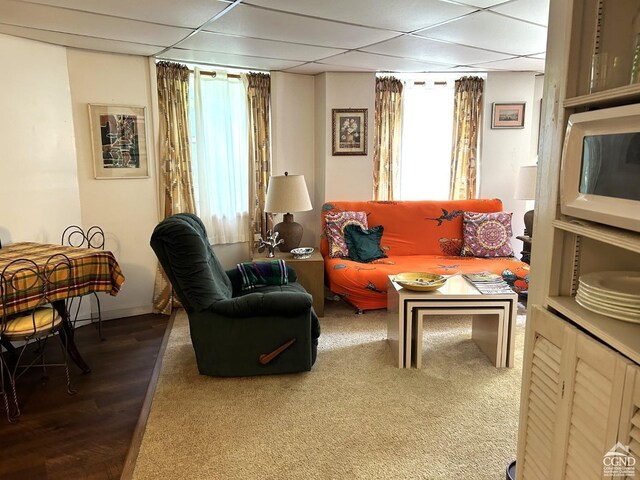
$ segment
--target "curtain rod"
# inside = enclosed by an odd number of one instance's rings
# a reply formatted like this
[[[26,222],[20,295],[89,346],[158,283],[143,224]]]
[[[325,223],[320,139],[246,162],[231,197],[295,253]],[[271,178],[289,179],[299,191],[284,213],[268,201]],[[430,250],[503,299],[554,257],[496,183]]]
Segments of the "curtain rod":
[[[444,81],[434,81],[434,86],[446,86],[448,82]],[[414,81],[414,85],[426,85],[426,82],[424,81]]]
[[[217,72],[213,71],[205,71],[201,70],[200,73],[202,74],[212,76],[210,77],[215,78],[217,74]],[[239,79],[242,77],[238,74],[232,74],[230,73],[226,75],[229,78],[235,78]],[[189,69],[190,73],[194,73],[194,69]]]

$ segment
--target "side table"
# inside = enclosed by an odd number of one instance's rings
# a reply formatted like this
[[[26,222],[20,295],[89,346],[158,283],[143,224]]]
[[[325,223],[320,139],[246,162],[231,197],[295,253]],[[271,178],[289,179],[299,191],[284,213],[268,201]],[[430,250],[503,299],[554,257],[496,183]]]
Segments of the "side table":
[[[316,313],[319,317],[324,317],[324,260],[318,248],[316,248],[309,258],[303,259],[296,259],[290,252],[275,252],[275,259],[282,259],[295,270],[298,278],[298,282],[302,285],[313,298],[313,306]],[[253,252],[253,261],[265,261],[270,259],[266,257],[266,253]]]

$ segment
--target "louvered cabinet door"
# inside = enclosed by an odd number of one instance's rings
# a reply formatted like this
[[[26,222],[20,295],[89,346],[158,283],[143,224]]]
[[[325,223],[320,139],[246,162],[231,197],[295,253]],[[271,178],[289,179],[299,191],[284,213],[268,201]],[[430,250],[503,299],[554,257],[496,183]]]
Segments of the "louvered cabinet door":
[[[568,404],[567,418],[558,423],[566,425],[564,441],[564,461],[562,477],[567,480],[583,480],[607,478],[603,476],[603,456],[616,445],[618,434],[618,426],[620,417],[626,368],[630,363],[614,351],[578,331],[575,345],[576,349],[574,360],[567,367],[567,377],[565,385],[564,398]]]
[[[557,472],[561,466],[555,446],[558,442],[557,417],[562,395],[562,385],[561,368],[563,352],[575,337],[575,330],[560,319],[536,306],[530,313],[525,354],[520,419],[517,465],[516,471],[518,480],[550,480],[560,478]]]
[[[629,449],[629,454],[636,460],[634,465],[635,475],[631,476],[627,476],[624,478],[640,478],[640,368],[635,365],[627,366],[627,368],[620,420],[618,439],[621,444]]]

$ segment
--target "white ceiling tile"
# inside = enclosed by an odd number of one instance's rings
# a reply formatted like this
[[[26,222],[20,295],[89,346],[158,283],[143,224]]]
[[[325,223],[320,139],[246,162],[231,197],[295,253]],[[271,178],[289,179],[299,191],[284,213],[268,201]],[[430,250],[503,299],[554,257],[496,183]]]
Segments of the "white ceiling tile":
[[[413,36],[408,35],[399,37],[362,49],[363,51],[416,59],[424,61],[447,64],[467,64],[499,60],[509,58],[509,55],[501,54],[484,50]]]
[[[166,26],[87,13],[47,6],[8,0],[3,0],[0,4],[0,23],[7,25],[20,26],[52,31],[138,43],[169,46],[183,38],[191,32],[186,29]]]
[[[140,55],[157,55],[163,48],[178,43],[171,53],[173,59],[259,69],[284,70],[313,74],[323,71],[421,71],[522,70],[543,71],[546,42],[546,28],[532,23],[545,23],[549,0],[352,0],[346,2],[335,0],[245,0],[220,18],[206,25],[207,31],[188,37],[193,29],[233,4],[232,0],[184,0],[178,4],[173,0],[130,1],[125,0],[0,0],[0,32],[71,47]],[[397,33],[419,29],[418,36]],[[497,13],[474,9],[493,7]],[[514,55],[528,58],[513,60]],[[423,27],[445,22],[430,28]]]
[[[344,24],[276,12],[255,7],[245,6],[241,4],[217,20],[208,24],[203,30],[214,32],[224,33],[297,43],[346,49],[359,47],[385,40],[397,35],[396,33],[369,28],[352,26]]]
[[[455,67],[446,70],[448,71],[446,72],[468,73],[472,74],[473,73],[479,73],[484,72],[493,71],[493,69],[484,67],[484,68],[483,68],[464,65]]]
[[[165,47],[132,43],[113,40],[109,40],[92,37],[39,30],[0,24],[0,33],[31,39],[53,44],[83,49],[134,55],[151,56],[161,51]]]
[[[492,8],[491,10],[520,19],[547,26],[548,23],[549,7],[549,0],[515,0]]]
[[[197,28],[206,22],[229,5],[227,2],[211,0],[183,0],[178,4],[173,0],[153,0],[152,9],[148,1],[115,0],[103,1],[75,0],[28,0],[32,3],[55,6],[120,17],[175,26]]]
[[[545,60],[526,57],[519,57],[506,60],[484,63],[479,65],[477,64],[474,66],[481,68],[485,67],[497,70],[518,71],[525,71],[544,72],[545,66]]]
[[[207,32],[200,32],[175,46],[183,49],[198,50],[234,54],[305,61],[313,61],[344,52],[345,50],[288,43],[276,41],[234,36]]]
[[[477,47],[515,55],[523,55],[539,53],[546,50],[546,28],[506,17],[488,11],[475,13],[449,23],[420,31],[418,35],[452,42],[465,45],[472,45]]]
[[[314,63],[308,63],[298,66],[286,69],[285,71],[291,73],[314,75],[325,72],[346,72],[344,71],[372,72],[376,69],[358,69],[360,68],[341,66],[318,63],[312,62]]]
[[[381,71],[420,71],[441,70],[445,69],[448,65],[440,65],[431,63],[421,62],[414,60],[373,54],[353,51],[326,59],[326,63],[337,65],[350,66]]]
[[[388,29],[404,32],[408,32],[423,28],[467,14],[475,10],[474,8],[435,0],[351,0],[346,2],[342,1],[294,0],[245,0],[245,4],[257,5],[278,10],[373,27]]]
[[[301,64],[301,62],[275,59],[263,58],[230,54],[179,49],[173,48],[157,58],[209,64],[239,68],[267,70],[280,70],[292,67]]]
[[[511,0],[455,0],[458,2],[469,6],[482,8],[486,8],[501,4]]]

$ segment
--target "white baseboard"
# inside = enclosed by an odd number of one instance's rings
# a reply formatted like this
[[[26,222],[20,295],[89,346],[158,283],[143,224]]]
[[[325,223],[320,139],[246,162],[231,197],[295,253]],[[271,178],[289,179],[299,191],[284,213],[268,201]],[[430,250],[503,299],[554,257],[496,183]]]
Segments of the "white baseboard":
[[[140,306],[106,311],[102,311],[102,320],[110,320],[152,313],[153,308],[151,304],[146,306]],[[79,317],[76,323],[76,328],[90,324],[91,320],[88,315],[84,315]],[[97,316],[97,311],[92,314]],[[96,317],[94,315],[94,322],[96,321]]]

